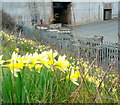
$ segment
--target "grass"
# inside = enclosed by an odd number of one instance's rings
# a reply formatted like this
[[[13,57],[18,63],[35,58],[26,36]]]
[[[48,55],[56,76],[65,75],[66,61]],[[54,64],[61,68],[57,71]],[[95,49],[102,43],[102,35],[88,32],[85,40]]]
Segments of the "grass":
[[[68,100],[69,98],[68,94],[71,94],[68,92],[72,92],[73,91],[75,87],[74,87],[70,85],[74,85],[69,81],[70,82],[61,81],[57,81],[60,80],[60,75],[63,77],[61,74],[58,74],[55,76],[49,72],[48,73],[46,68],[42,68],[45,70],[43,70],[39,73],[38,74],[35,70],[31,72],[32,71],[27,70],[23,70],[21,74],[19,71],[17,78],[12,76],[9,70],[5,69],[4,70],[3,72],[4,78],[2,82],[3,88],[2,90],[3,98],[4,99],[3,102],[8,103],[14,103],[12,102],[19,103],[33,103],[42,102],[40,103],[49,102],[47,103],[56,102],[67,102],[64,100]],[[6,85],[7,83],[7,87]],[[64,94],[65,93],[67,94]]]
[[[30,68],[24,66],[20,72],[17,72],[18,77],[14,77],[14,73],[11,73],[11,70],[7,68],[4,68],[2,65],[7,65],[7,62],[5,62],[1,65],[0,71],[2,79],[2,103],[118,103],[119,101],[119,90],[120,86],[118,82],[119,82],[119,75],[115,72],[111,70],[110,72],[109,69],[105,70],[101,68],[96,67],[94,64],[94,59],[92,64],[91,64],[83,59],[76,59],[71,57],[70,59],[68,56],[68,62],[69,60],[71,66],[68,67],[69,72],[65,72],[65,73],[58,69],[54,68],[54,71],[51,71],[51,69],[46,67],[44,64],[38,73],[37,69],[36,71],[35,65],[32,69],[28,69]],[[22,56],[26,54],[26,53],[30,53],[32,54],[35,52],[41,53],[45,51],[50,50],[50,47],[45,46],[30,40],[23,38],[15,40],[17,38],[11,35],[7,37],[4,33],[0,34],[4,36],[4,40],[2,42],[3,60],[6,61],[11,58],[11,56],[14,50],[15,51]],[[79,71],[80,75],[78,79],[76,73],[76,76],[74,71],[74,76],[72,76],[72,70],[77,71]],[[79,83],[79,86],[75,85],[72,81],[73,77],[79,80],[76,81]],[[69,79],[66,79],[67,75],[69,75]],[[59,55],[54,59],[58,59]],[[15,49],[18,47],[19,51]]]

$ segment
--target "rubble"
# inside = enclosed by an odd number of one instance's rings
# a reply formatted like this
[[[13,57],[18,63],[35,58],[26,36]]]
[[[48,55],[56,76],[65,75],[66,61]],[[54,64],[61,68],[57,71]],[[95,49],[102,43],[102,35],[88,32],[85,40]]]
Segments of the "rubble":
[[[99,36],[95,35],[94,36],[90,36],[86,38],[91,39],[95,41],[99,41],[99,42],[103,43],[104,36],[103,38],[103,36]]]
[[[62,24],[60,23],[56,24],[49,24],[49,28],[52,29],[58,29],[62,27]]]
[[[63,24],[59,23],[57,24],[49,24],[45,25],[47,24],[36,25],[35,28],[36,29],[49,31],[47,32],[56,32],[60,34],[64,34],[62,33],[66,34],[70,34],[72,29],[71,30],[68,26],[66,27],[61,25]]]

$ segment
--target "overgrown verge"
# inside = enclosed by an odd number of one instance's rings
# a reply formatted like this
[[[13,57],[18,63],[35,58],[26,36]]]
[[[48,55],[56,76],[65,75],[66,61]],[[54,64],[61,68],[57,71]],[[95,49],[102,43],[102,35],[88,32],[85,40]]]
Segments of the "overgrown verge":
[[[2,14],[2,29],[5,29],[10,31],[14,31],[15,29],[16,24],[13,18],[7,13],[3,10],[0,10],[0,11]]]
[[[24,38],[19,38],[12,35],[9,35],[3,32],[2,31],[0,35],[2,38],[2,44],[1,48],[2,50],[2,54],[0,57],[0,71],[2,74],[2,102],[5,103],[118,103],[119,99],[119,89],[120,87],[118,79],[119,77],[116,72],[108,69],[106,70],[101,69],[103,68],[99,68],[95,65],[94,64],[95,60],[94,59],[92,63],[90,63],[82,58],[78,59],[72,57],[68,57],[68,58],[64,55],[60,55],[57,51],[53,50],[48,46],[41,45],[32,40],[28,40]]]

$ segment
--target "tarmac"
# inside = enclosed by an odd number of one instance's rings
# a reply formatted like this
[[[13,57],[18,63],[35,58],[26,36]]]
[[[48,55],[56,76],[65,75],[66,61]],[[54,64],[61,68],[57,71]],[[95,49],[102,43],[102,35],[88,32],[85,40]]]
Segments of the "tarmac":
[[[73,28],[75,28],[75,29],[78,33],[78,37],[88,37],[96,35],[97,36],[103,36],[103,40],[104,42],[108,42],[117,43],[118,41],[118,20],[108,20],[106,21],[94,23],[89,24],[79,25]]]

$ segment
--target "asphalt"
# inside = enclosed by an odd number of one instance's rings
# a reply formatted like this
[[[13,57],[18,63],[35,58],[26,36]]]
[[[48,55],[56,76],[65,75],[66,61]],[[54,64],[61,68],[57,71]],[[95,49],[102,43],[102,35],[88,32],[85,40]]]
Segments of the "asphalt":
[[[87,37],[96,35],[99,36],[103,36],[104,38],[104,42],[108,42],[117,43],[118,41],[118,20],[109,20],[107,21],[99,22],[97,23],[87,24],[76,26],[76,28],[75,28],[78,33],[78,37]]]

